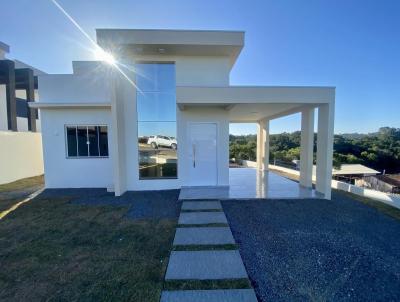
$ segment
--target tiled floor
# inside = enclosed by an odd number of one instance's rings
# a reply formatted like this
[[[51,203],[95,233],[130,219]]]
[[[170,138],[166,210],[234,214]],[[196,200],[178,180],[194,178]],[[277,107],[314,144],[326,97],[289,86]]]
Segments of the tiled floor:
[[[230,186],[222,187],[182,187],[179,198],[188,200],[189,199],[237,199],[260,198],[280,199],[293,198],[317,198],[321,197],[314,190],[302,187],[298,183],[281,176],[275,173],[266,171],[261,171],[251,168],[230,168]]]

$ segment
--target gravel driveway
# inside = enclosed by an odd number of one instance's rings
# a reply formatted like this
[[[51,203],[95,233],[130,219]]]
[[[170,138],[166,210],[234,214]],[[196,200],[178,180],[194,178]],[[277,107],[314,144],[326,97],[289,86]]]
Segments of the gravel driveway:
[[[223,201],[223,207],[258,297],[262,301],[400,301],[400,221],[339,193],[333,193],[332,201],[322,200],[273,200]]]

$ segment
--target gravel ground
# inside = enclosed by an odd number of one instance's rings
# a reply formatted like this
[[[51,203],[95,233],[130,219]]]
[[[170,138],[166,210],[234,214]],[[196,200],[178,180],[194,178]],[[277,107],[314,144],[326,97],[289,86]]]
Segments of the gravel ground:
[[[224,201],[223,206],[246,267],[258,297],[262,301],[400,301],[400,221],[339,193],[333,193],[332,201],[322,200],[272,200]]]
[[[180,203],[178,200],[179,194],[179,190],[142,191],[129,191],[119,197],[115,197],[113,193],[109,193],[104,189],[47,189],[40,195],[44,197],[61,196],[72,197],[72,203],[92,205],[131,205],[129,210],[127,216],[133,219],[149,219],[178,218],[180,210]]]

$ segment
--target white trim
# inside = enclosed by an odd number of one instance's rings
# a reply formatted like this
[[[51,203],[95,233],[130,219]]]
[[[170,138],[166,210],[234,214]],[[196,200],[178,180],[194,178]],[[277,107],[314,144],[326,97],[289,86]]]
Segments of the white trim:
[[[28,102],[29,107],[32,108],[53,109],[71,109],[76,108],[83,109],[87,108],[91,109],[102,108],[111,108],[111,103],[53,103],[47,102],[49,103],[39,102]]]

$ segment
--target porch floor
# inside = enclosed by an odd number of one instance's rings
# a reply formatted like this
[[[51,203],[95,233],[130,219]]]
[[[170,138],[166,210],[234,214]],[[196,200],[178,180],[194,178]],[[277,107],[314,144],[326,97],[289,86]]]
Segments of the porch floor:
[[[302,187],[296,182],[288,179],[270,171],[262,171],[252,168],[230,168],[229,173],[230,186],[200,187],[182,187],[179,198],[183,200],[198,199],[253,199],[251,198],[288,199],[321,198],[321,195],[312,189]]]

